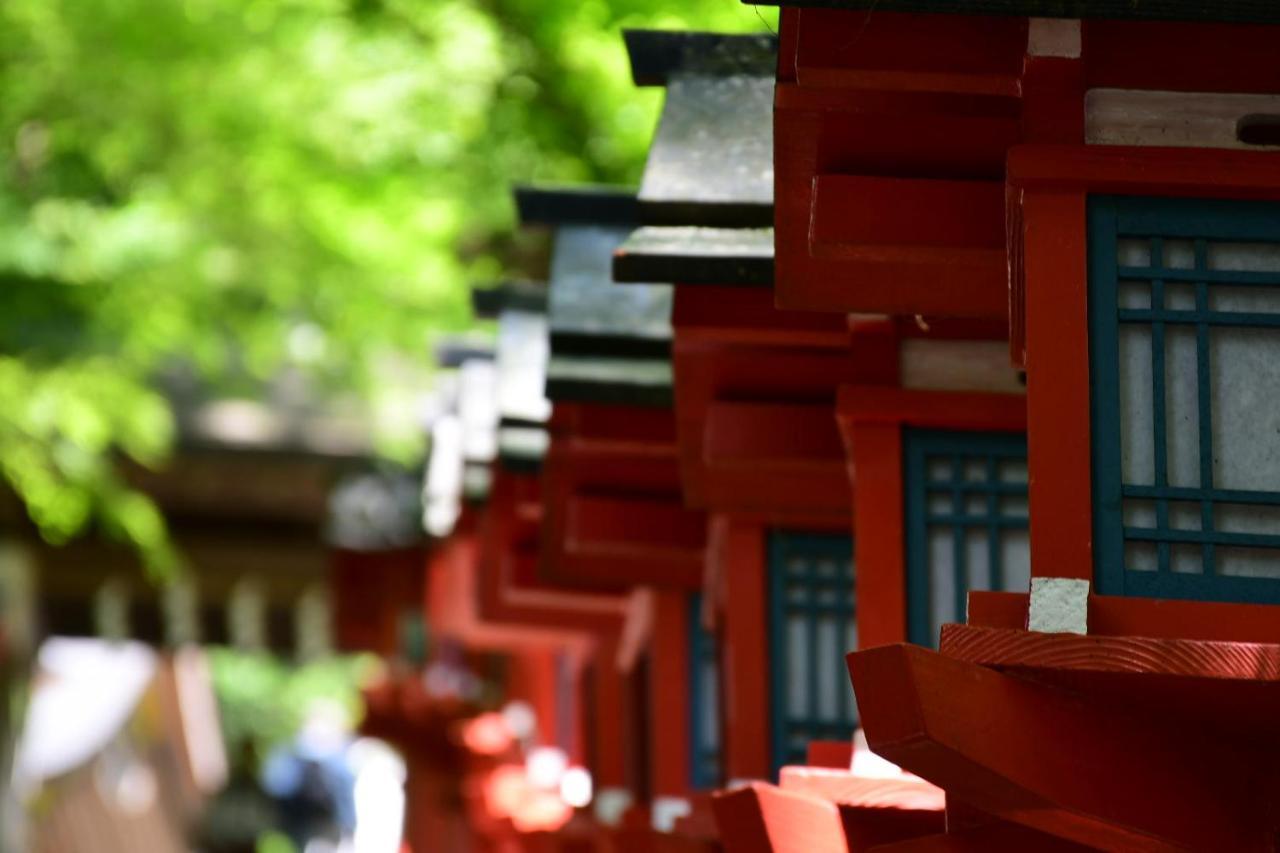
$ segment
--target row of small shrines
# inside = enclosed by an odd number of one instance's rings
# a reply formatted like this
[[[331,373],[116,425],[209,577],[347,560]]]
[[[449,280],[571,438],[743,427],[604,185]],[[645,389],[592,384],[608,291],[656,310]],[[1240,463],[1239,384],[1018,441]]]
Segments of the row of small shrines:
[[[1277,11],[1258,3],[976,1],[964,16],[943,0],[828,0],[819,8],[787,4],[777,38],[632,31],[625,37],[637,85],[666,87],[666,102],[639,189],[518,189],[520,221],[553,241],[547,280],[476,291],[475,309],[497,321],[496,343],[442,348],[451,397],[435,416],[423,497],[426,548],[371,548],[338,561],[331,591],[342,645],[395,654],[408,625],[426,625],[428,659],[369,692],[368,729],[397,743],[410,761],[407,838],[413,849],[880,850],[1275,849],[1275,704],[1280,698],[1280,434],[1270,402],[1280,390],[1280,179],[1280,65],[1274,61]]]
[[[548,230],[554,243],[546,285],[517,283],[475,294],[499,328],[494,354],[456,353],[457,406],[435,422],[425,515],[433,538],[425,597],[430,634],[453,655],[496,649],[514,661],[507,695],[536,709],[534,743],[557,748],[594,778],[591,807],[566,792],[562,827],[533,834],[516,798],[455,800],[461,835],[563,848],[709,850],[1274,849],[1277,817],[1265,778],[1277,746],[1267,720],[1279,695],[1280,439],[1264,403],[1280,389],[1280,204],[1275,154],[1280,68],[1270,59],[1276,12],[1253,4],[989,3],[988,15],[949,15],[950,3],[850,1],[784,8],[778,38],[637,32],[625,36],[637,85],[666,87],[665,104],[639,190],[519,189],[515,196],[523,227]],[[410,841],[448,821],[444,782],[424,764],[436,792],[411,808]],[[459,752],[457,779],[488,779],[499,759]]]

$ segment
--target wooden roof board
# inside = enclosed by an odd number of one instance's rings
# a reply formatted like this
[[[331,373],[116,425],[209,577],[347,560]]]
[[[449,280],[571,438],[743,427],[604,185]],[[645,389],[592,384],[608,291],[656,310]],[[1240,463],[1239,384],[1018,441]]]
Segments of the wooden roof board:
[[[584,358],[565,356],[551,358],[547,376],[547,396],[555,402],[582,402],[598,404],[620,404],[651,407],[670,407],[673,399],[673,369],[669,359],[612,358]]]
[[[772,287],[774,274],[774,233],[772,228],[713,228],[690,226],[645,226],[635,231],[613,254],[613,277],[616,282],[659,281],[690,285],[743,285]]]
[[[777,58],[777,37],[770,34],[730,34],[703,32],[627,29],[622,32],[631,64],[633,79],[637,86],[665,86],[671,74],[686,73],[723,76],[742,74],[773,77]]]
[[[524,225],[610,224],[624,225],[638,223],[638,210],[634,191],[624,188],[596,185],[576,185],[548,187],[520,186],[515,188],[514,195],[520,223]]]
[[[744,0],[747,4],[916,13],[1049,17],[1079,19],[1092,18],[1103,19],[1193,21],[1232,23],[1280,24],[1280,5],[1271,0]]]
[[[471,304],[473,313],[477,318],[493,319],[498,317],[503,310],[517,310],[533,312],[545,312],[547,300],[547,288],[545,283],[526,281],[508,281],[474,287],[471,291]]]
[[[551,270],[551,292],[549,297],[551,349],[554,355],[664,357],[669,351],[672,332],[671,323],[672,288],[665,284],[635,284],[624,287],[616,285],[612,278],[612,260],[614,252],[630,232],[631,228],[612,225],[564,225],[558,229]]]
[[[498,411],[500,423],[543,424],[550,415],[550,406],[543,392],[548,351],[547,317],[542,314],[519,311],[506,311],[500,316],[496,354]]]
[[[503,469],[511,472],[532,473],[540,470],[549,444],[549,437],[545,429],[532,426],[502,426],[498,432],[498,457]]]
[[[682,73],[670,77],[662,117],[648,156],[638,196],[641,217],[645,224],[745,227],[767,227],[773,224],[773,199],[774,183],[772,118],[774,77],[746,75],[716,76]]]

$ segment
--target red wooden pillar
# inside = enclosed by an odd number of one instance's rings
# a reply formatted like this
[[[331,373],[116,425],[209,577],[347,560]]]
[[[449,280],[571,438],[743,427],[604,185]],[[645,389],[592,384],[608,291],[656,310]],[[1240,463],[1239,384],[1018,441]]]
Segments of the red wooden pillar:
[[[766,779],[771,775],[769,700],[769,651],[767,635],[766,571],[762,525],[735,520],[717,514],[713,522],[717,548],[722,555],[723,617],[724,743],[725,770],[728,779]]]
[[[652,783],[654,797],[684,797],[688,793],[691,777],[689,715],[690,702],[689,687],[690,682],[688,597],[681,590],[657,589],[654,595],[654,619],[651,643],[650,680],[650,743],[653,750]]]

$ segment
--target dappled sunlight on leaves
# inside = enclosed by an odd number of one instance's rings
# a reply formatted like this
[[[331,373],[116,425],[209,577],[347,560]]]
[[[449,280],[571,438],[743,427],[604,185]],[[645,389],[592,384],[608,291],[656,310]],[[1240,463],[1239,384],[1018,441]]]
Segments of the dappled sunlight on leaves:
[[[174,440],[173,417],[156,381],[181,369],[213,388],[262,385],[296,366],[329,394],[364,397],[380,448],[408,460],[422,444],[412,401],[427,381],[431,336],[470,325],[466,287],[474,281],[523,272],[508,190],[513,180],[634,182],[656,117],[660,93],[633,87],[618,30],[623,25],[759,31],[765,25],[756,12],[731,0],[287,0],[116,0],[8,0],[0,6],[0,282],[7,310],[0,312],[0,469],[47,538],[63,542],[96,519],[108,531],[135,542],[154,569],[176,562],[155,506],[123,485],[112,462],[117,453],[157,465]]]

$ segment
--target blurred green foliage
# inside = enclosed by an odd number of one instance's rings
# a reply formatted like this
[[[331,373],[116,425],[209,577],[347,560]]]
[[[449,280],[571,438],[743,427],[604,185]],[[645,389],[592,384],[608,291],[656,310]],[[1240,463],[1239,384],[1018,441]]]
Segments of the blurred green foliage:
[[[271,749],[291,741],[295,737],[310,711],[320,702],[341,710],[353,726],[359,722],[361,711],[359,688],[376,670],[378,662],[370,656],[329,656],[299,666],[267,654],[255,654],[222,647],[209,647],[208,651],[214,691],[218,698],[221,726],[229,757],[238,769],[255,774],[259,768],[243,764],[263,760]]]
[[[661,93],[633,88],[618,31],[624,26],[748,31],[766,28],[765,13],[730,0],[5,0],[0,7],[0,469],[46,538],[62,542],[92,524],[138,545],[153,570],[174,563],[161,516],[147,499],[130,491],[115,469],[121,454],[145,465],[161,464],[175,437],[173,412],[154,380],[181,365],[212,385],[264,381],[292,364],[339,389],[372,395],[394,364],[425,362],[430,334],[467,325],[466,283],[497,278],[520,261],[508,193],[513,180],[629,182],[637,178]]]

